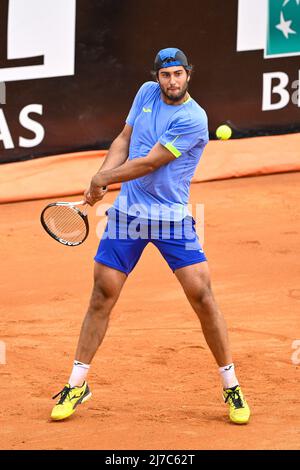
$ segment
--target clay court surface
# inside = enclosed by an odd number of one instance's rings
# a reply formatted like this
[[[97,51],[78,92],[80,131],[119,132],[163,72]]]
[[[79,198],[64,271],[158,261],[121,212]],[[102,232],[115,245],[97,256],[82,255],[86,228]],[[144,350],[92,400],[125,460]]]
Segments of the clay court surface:
[[[6,343],[7,364],[0,365],[1,383],[3,388],[0,412],[0,449],[299,449],[300,435],[299,365],[292,363],[292,341],[300,339],[299,322],[300,292],[299,278],[300,188],[300,172],[193,184],[191,190],[191,203],[205,203],[205,250],[209,260],[216,298],[227,319],[237,373],[252,410],[251,423],[241,427],[229,423],[226,408],[222,401],[218,371],[204,340],[197,318],[191,309],[175,277],[154,247],[148,246],[135,270],[128,280],[113,313],[108,333],[93,363],[89,377],[93,397],[65,422],[50,422],[49,415],[54,402],[50,397],[60,390],[69,377],[77,338],[92,286],[93,257],[98,243],[95,231],[99,219],[93,208],[90,212],[91,234],[81,247],[71,248],[58,244],[43,232],[39,222],[39,213],[48,200],[1,205],[0,209],[1,219],[1,327],[0,339]],[[112,202],[117,192],[109,192],[104,202]]]

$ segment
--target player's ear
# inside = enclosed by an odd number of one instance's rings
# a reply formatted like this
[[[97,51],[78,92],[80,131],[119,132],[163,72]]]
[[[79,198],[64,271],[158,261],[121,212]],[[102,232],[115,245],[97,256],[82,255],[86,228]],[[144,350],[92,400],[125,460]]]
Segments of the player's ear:
[[[186,69],[187,75],[188,75],[187,80],[189,82],[191,78],[192,72],[192,66],[190,66],[190,69]]]

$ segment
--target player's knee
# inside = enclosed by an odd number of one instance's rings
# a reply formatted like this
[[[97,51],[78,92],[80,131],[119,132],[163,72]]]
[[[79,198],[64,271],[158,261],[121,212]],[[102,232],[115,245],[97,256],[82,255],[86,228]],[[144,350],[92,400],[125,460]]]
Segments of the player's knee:
[[[117,295],[113,288],[113,286],[109,286],[95,280],[90,303],[93,308],[97,311],[106,310],[113,306],[117,299]]]
[[[211,302],[213,297],[211,287],[211,285],[209,281],[204,283],[199,287],[197,294],[197,298],[198,302],[202,305],[206,305],[206,304]]]
[[[209,278],[203,278],[198,282],[193,284],[192,288],[187,292],[188,297],[192,304],[196,306],[200,311],[210,311],[209,306],[214,302],[213,297],[210,280]]]

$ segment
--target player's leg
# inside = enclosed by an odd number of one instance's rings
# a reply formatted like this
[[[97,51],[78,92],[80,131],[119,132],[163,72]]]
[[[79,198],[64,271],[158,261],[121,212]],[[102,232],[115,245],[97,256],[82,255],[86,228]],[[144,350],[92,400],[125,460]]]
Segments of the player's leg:
[[[212,292],[208,264],[207,262],[203,262],[176,269],[175,274],[181,284],[190,303],[200,320],[204,336],[209,347],[212,352],[219,367],[223,367],[232,363],[232,358],[230,350],[226,324],[224,317],[217,305]]]
[[[127,278],[127,274],[95,261],[94,274],[94,284],[88,309],[82,325],[77,348],[75,356],[76,360],[86,364],[90,364],[97,350],[101,344],[105,335],[107,328],[110,314],[120,294],[122,288]]]
[[[189,301],[199,318],[205,338],[209,347],[212,352],[219,367],[224,389],[223,393],[224,399],[230,405],[230,419],[237,423],[245,423],[249,420],[250,412],[248,405],[244,399],[236,377],[229,345],[226,323],[224,318],[217,305],[212,292],[209,271],[206,258],[195,229],[195,220],[189,216],[181,221],[172,224],[169,231],[162,231],[159,238],[152,241],[157,247],[177,277],[183,288]]]
[[[51,417],[54,420],[60,420],[65,419],[75,412],[77,405],[82,403],[91,397],[91,393],[88,385],[86,379],[90,364],[105,335],[107,328],[111,311],[117,300],[127,277],[125,273],[100,263],[96,262],[94,269],[94,284],[88,309],[82,325],[77,347],[73,369],[68,383],[54,398],[59,396],[59,400],[52,410]]]
[[[200,321],[205,339],[217,362],[223,383],[223,393],[224,401],[228,403],[229,407],[229,415],[232,422],[239,424],[246,424],[249,420],[250,414],[250,410],[246,401],[243,396],[239,383],[236,377],[230,349],[226,324],[223,314],[218,307],[213,295],[211,284],[209,271],[207,261],[183,267],[175,271],[176,276],[183,288],[188,300],[196,313]]]
[[[128,274],[133,270],[149,240],[145,239],[133,239],[127,236],[127,226],[129,221],[119,220],[119,216],[113,212],[108,218],[108,223],[100,243],[95,257],[94,280],[94,285],[88,310],[82,325],[72,372],[67,385],[55,396],[61,396],[50,414],[53,420],[62,420],[73,414],[77,405],[88,399],[91,395],[86,379],[91,362],[105,335],[109,320],[110,313],[118,298]]]

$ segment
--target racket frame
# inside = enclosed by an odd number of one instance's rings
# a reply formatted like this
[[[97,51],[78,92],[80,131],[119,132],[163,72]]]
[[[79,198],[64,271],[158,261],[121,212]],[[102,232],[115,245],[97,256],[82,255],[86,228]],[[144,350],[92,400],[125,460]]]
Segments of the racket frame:
[[[48,204],[43,210],[41,214],[40,219],[42,225],[45,231],[54,239],[60,243],[66,246],[77,246],[83,243],[86,239],[89,233],[89,225],[87,216],[88,206],[87,204],[84,204],[84,201],[72,202],[62,202],[58,201],[53,203]],[[48,227],[44,220],[44,214],[46,210],[54,206],[63,206],[72,207],[78,214],[81,217],[85,224],[86,229],[86,233],[84,237],[81,241],[77,242],[72,242],[68,241],[63,238],[59,237],[52,232]],[[78,207],[77,206],[81,205],[86,206],[82,212]]]

